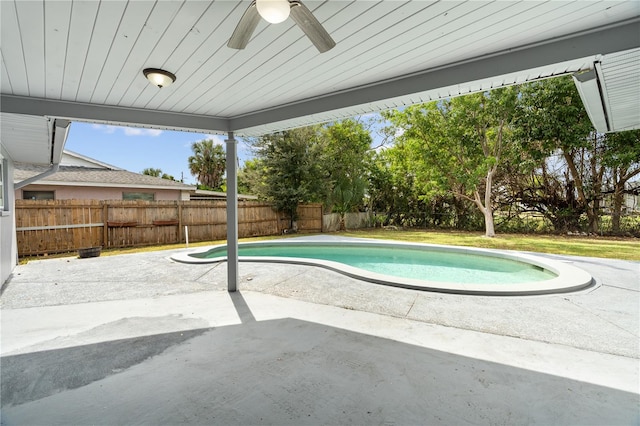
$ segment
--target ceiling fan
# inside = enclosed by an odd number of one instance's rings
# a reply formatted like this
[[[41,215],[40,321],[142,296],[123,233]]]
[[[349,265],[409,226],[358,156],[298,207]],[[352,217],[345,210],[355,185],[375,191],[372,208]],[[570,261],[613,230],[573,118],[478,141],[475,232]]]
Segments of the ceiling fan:
[[[334,47],[336,43],[311,12],[300,0],[253,0],[243,15],[236,27],[228,43],[228,47],[236,49],[244,49],[247,45],[261,18],[264,18],[267,22],[274,23],[283,22],[290,15],[295,22],[307,36],[319,51],[320,53],[324,53]]]

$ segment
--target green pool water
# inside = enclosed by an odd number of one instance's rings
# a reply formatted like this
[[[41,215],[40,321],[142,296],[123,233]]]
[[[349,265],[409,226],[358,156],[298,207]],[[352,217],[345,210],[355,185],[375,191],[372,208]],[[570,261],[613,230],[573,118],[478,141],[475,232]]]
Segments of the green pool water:
[[[406,248],[359,245],[325,245],[262,244],[256,245],[239,246],[239,256],[264,257],[281,257],[319,259],[337,262],[372,272],[392,276],[430,281],[470,284],[514,284],[547,280],[557,277],[554,273],[524,262],[478,254],[470,254],[423,248]],[[203,253],[191,254],[199,258],[214,258],[227,256],[226,247],[222,246]]]

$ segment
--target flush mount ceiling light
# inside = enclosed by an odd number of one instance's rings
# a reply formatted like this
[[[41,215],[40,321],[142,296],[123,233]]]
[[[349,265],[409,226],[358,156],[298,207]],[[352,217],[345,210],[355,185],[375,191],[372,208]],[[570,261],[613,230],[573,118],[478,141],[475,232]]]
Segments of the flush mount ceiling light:
[[[236,49],[244,49],[247,45],[260,21],[261,17],[271,23],[277,23],[285,21],[290,15],[293,20],[302,30],[315,46],[321,54],[335,47],[336,43],[311,12],[300,0],[254,0],[249,6],[244,13],[236,27],[228,43],[228,47]]]
[[[144,76],[154,85],[160,88],[169,86],[171,84],[176,80],[176,76],[169,72],[161,69],[151,68],[147,68],[143,70]]]
[[[261,17],[270,23],[275,24],[283,22],[289,17],[291,7],[290,6],[288,0],[256,0],[256,8]]]

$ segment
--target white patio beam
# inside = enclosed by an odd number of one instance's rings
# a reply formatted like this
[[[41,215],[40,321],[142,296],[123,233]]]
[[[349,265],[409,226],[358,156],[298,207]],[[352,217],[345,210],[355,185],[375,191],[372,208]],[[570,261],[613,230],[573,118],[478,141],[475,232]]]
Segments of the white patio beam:
[[[0,95],[1,112],[40,116],[48,116],[68,119],[74,121],[83,121],[96,122],[126,126],[137,126],[186,131],[198,131],[204,133],[226,133],[230,130],[228,119],[202,115],[198,115],[157,110],[132,108],[56,100],[9,95]]]

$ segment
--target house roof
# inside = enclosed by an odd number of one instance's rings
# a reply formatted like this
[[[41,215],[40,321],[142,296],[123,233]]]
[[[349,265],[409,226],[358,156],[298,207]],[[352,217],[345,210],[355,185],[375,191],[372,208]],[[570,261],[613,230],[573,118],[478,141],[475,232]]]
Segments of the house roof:
[[[81,186],[104,187],[113,187],[155,189],[172,189],[188,191],[195,191],[195,186],[160,178],[140,174],[119,169],[115,170],[95,167],[67,166],[62,165],[56,173],[36,182],[36,184],[45,185]],[[14,181],[19,182],[47,171],[48,166],[20,163],[14,163]]]
[[[291,19],[274,26],[261,21],[245,50],[233,50],[225,45],[250,2],[246,1],[141,1],[107,0],[91,2],[66,0],[56,1],[0,1],[1,53],[1,109],[6,112],[148,127],[254,135],[420,102],[594,68],[606,55],[631,51],[633,65],[640,57],[640,2],[624,0],[577,2],[401,1],[303,1],[338,44],[321,55]],[[606,90],[597,94],[611,116],[618,114],[615,103],[639,104],[640,96],[634,81],[623,79],[615,91],[625,94],[624,99]],[[163,68],[178,76],[174,84],[160,89],[148,83],[142,72],[143,68]],[[631,123],[640,126],[640,118],[632,116]],[[609,68],[601,66],[604,80]]]
[[[78,166],[93,167],[109,169],[114,170],[124,170],[124,169],[89,157],[66,149],[63,152],[62,158],[60,164],[66,166],[71,166],[73,165]]]

